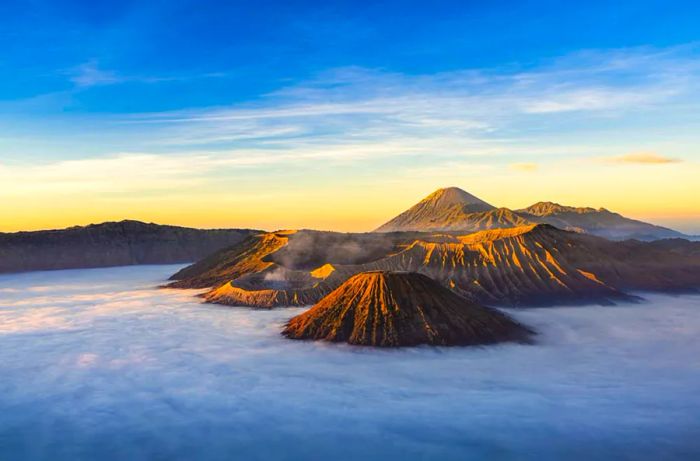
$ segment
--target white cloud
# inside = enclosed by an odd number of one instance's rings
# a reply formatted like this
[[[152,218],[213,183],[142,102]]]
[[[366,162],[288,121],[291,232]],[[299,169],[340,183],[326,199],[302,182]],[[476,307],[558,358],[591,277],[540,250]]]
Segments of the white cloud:
[[[539,114],[585,111],[601,111],[632,108],[663,101],[676,94],[678,90],[670,88],[664,90],[655,88],[647,93],[648,88],[644,89],[640,88],[635,90],[608,88],[590,88],[581,90],[565,90],[557,94],[546,94],[525,103],[521,106],[524,113]]]
[[[109,85],[127,82],[133,82],[149,84],[178,81],[182,81],[198,79],[225,78],[228,74],[220,72],[174,75],[147,76],[143,75],[126,75],[113,70],[107,70],[102,67],[97,59],[92,59],[62,73],[68,74],[70,81],[80,89],[104,85]]]
[[[405,75],[369,69],[351,68],[328,71],[311,80],[270,93],[255,103],[244,103],[230,107],[133,115],[126,123],[151,125],[152,141],[207,145],[250,141],[263,145],[271,142],[295,144],[301,142],[322,144],[332,139],[336,142],[360,141],[381,142],[396,140],[432,140],[437,143],[463,138],[483,140],[513,137],[517,133],[527,132],[527,127],[583,117],[621,117],[644,110],[667,110],[671,103],[688,103],[683,98],[692,92],[700,75],[700,65],[690,49],[680,47],[667,50],[636,49],[606,52],[588,52],[561,58],[535,69],[518,71],[480,70],[457,71],[426,75]]]
[[[17,287],[21,293],[0,298],[0,342],[0,430],[3,434],[0,458],[73,460],[78,452],[87,459],[229,459],[233,452],[238,459],[504,459],[560,459],[563,453],[575,453],[582,458],[667,459],[676,452],[681,460],[697,450],[700,369],[696,366],[700,347],[700,314],[697,296],[651,296],[649,303],[611,307],[590,306],[513,311],[513,315],[539,332],[535,345],[499,345],[480,348],[415,348],[383,350],[288,340],[279,335],[283,322],[305,308],[264,310],[206,305],[187,291],[154,289],[178,267],[139,266],[120,268],[0,275],[0,288]],[[31,287],[56,286],[48,298]]]
[[[115,72],[106,70],[100,68],[98,62],[95,60],[91,60],[78,66],[71,71],[71,81],[79,87],[88,87],[111,84],[121,81],[121,79]]]
[[[189,186],[200,180],[200,174],[214,167],[209,158],[199,155],[179,157],[148,154],[120,154],[108,157],[68,160],[32,165],[21,164],[15,165],[0,164],[0,183],[4,184],[0,195],[5,196],[46,194],[57,193],[96,193],[108,191],[114,192],[135,191],[149,189],[165,189]]]
[[[207,184],[212,174],[249,175],[251,168],[264,168],[275,165],[314,163],[319,161],[348,162],[364,159],[375,159],[424,152],[425,147],[420,144],[394,142],[366,143],[353,144],[303,145],[288,148],[234,149],[226,151],[205,151],[163,154],[125,153],[102,157],[59,161],[34,165],[20,164],[0,164],[0,182],[3,186],[0,192],[0,197],[35,196],[40,195],[88,193],[94,195],[107,192],[114,193],[149,191],[177,191]]]

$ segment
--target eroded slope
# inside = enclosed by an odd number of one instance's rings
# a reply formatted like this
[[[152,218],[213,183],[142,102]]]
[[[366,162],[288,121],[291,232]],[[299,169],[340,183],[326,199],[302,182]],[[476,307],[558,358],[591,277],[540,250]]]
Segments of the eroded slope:
[[[700,288],[700,252],[695,249],[700,243],[670,241],[665,245],[635,241],[615,242],[593,236],[560,230],[548,225],[530,225],[512,228],[483,231],[466,235],[424,233],[420,234],[360,234],[363,242],[371,241],[373,235],[379,240],[353,258],[349,255],[347,242],[356,241],[352,234],[306,233],[303,245],[295,245],[294,240],[307,231],[281,236],[275,233],[262,235],[214,257],[215,264],[202,262],[186,270],[191,277],[178,282],[183,286],[193,286],[191,279],[201,283],[210,281],[214,289],[204,296],[209,302],[260,307],[313,304],[355,274],[364,271],[406,271],[423,273],[456,292],[476,302],[508,306],[541,306],[557,304],[606,303],[632,298],[627,292],[639,290],[672,291]],[[328,242],[342,242],[338,255]],[[260,242],[270,239],[276,243],[262,248]],[[318,238],[318,246],[312,243]]]
[[[412,346],[421,344],[440,345],[467,345],[488,344],[505,341],[527,341],[531,332],[502,313],[470,302],[426,276],[418,273],[376,272],[357,273],[307,311],[291,319],[282,333],[291,339],[308,339],[385,347]]]

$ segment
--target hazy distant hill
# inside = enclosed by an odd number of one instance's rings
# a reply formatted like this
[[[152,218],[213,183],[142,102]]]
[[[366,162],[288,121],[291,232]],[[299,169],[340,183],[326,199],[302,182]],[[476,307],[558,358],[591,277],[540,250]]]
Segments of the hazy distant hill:
[[[542,223],[550,224],[561,229],[587,233],[617,240],[633,238],[641,240],[650,240],[666,238],[685,237],[682,233],[662,227],[627,218],[604,209],[569,207],[550,202],[540,202],[524,209],[512,211],[506,208],[497,208],[458,188],[452,187],[437,190],[412,207],[378,228],[376,232],[417,231],[427,232],[442,231],[475,232],[481,230],[503,228]]]
[[[19,272],[24,271],[115,266],[124,265],[181,263],[195,261],[223,248],[240,242],[255,231],[234,229],[228,230],[204,230],[173,226],[151,224],[129,220],[55,230],[9,233],[0,233],[0,272]]]
[[[173,275],[175,287],[214,287],[204,296],[209,302],[260,307],[314,304],[352,275],[365,271],[407,271],[425,274],[461,295],[481,303],[506,306],[572,304],[592,302],[604,303],[633,298],[630,294],[635,291],[674,291],[700,289],[700,243],[679,239],[645,242],[634,240],[618,242],[586,234],[564,231],[545,224],[540,224],[466,234],[424,233],[351,234],[311,231],[287,231],[254,235],[239,244],[221,251]]]
[[[649,240],[669,238],[686,237],[682,233],[663,227],[624,217],[619,214],[607,210],[603,208],[597,209],[586,207],[570,207],[551,202],[539,202],[529,207],[515,212],[529,220],[536,222],[544,222],[563,229],[581,231],[612,239],[624,239],[633,238],[641,240]]]

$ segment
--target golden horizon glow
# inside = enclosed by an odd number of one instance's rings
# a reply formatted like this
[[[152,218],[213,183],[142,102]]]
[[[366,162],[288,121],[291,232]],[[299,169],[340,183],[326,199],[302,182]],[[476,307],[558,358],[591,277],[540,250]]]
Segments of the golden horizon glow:
[[[458,168],[429,172],[422,178],[411,172],[376,172],[387,175],[386,179],[375,177],[329,180],[320,175],[295,178],[287,183],[271,177],[270,184],[241,183],[227,188],[203,175],[193,174],[185,168],[175,168],[165,172],[161,169],[131,174],[127,166],[104,182],[105,170],[92,171],[83,165],[75,172],[51,176],[43,173],[44,182],[36,187],[20,174],[2,186],[3,199],[0,203],[1,232],[58,228],[126,219],[203,228],[257,228],[265,230],[288,228],[310,228],[341,231],[371,231],[414,204],[437,188],[455,185],[494,205],[516,209],[525,207],[539,201],[551,201],[573,206],[603,207],[629,217],[671,227],[686,232],[700,233],[700,187],[696,179],[700,174],[698,163],[690,162],[656,165],[604,165],[583,160],[553,163],[524,171],[490,165],[474,168],[468,161]]]

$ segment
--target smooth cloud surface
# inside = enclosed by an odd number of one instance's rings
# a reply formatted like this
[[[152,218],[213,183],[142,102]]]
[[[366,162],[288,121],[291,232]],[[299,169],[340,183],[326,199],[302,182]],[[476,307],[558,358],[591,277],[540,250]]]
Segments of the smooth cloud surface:
[[[518,311],[517,317],[540,332],[536,346],[506,345],[484,348],[415,348],[387,351],[287,340],[278,335],[284,321],[304,309],[253,310],[200,304],[191,292],[154,289],[176,266],[140,267],[50,272],[0,276],[0,459],[106,460],[351,459],[536,459],[691,459],[699,456],[700,402],[697,391],[700,369],[695,365],[700,351],[700,298],[653,296],[648,304],[612,307],[555,308]]]

